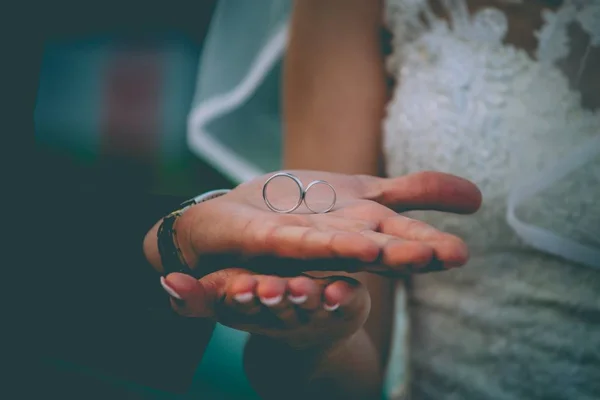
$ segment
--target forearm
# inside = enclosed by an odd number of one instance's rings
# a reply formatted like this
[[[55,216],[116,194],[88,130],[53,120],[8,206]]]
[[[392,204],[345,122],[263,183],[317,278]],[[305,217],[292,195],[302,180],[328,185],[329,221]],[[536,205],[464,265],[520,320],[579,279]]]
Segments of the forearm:
[[[357,333],[345,341],[327,349],[296,349],[259,336],[252,336],[246,347],[245,370],[256,391],[263,399],[303,399],[312,398],[345,399],[379,399],[382,385],[382,370],[376,350],[369,336],[364,329],[360,329]]]
[[[358,174],[378,175],[381,167],[381,124],[387,99],[384,68],[380,46],[381,6],[377,0],[303,0],[296,3],[292,23],[290,41],[285,61],[284,91],[285,167],[292,169],[299,168]],[[389,329],[382,321],[389,321],[393,310],[391,299],[394,290],[391,282],[378,276],[363,273],[353,276],[366,284],[372,294],[372,311],[366,327],[381,356],[381,364],[385,365],[390,337]]]
[[[299,168],[358,174],[378,175],[379,171],[380,151],[380,126],[384,112],[386,98],[385,77],[380,45],[381,8],[377,0],[302,0],[295,3],[289,44],[284,65],[284,121],[285,135],[284,158],[286,168]]]

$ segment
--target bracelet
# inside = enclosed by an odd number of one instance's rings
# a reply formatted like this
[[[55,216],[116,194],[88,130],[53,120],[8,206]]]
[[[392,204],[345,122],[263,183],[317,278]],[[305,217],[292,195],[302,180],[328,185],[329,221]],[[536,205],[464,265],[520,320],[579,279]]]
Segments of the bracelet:
[[[176,221],[186,210],[195,205],[221,196],[229,192],[231,190],[225,189],[208,192],[195,197],[182,203],[179,209],[164,217],[159,227],[157,235],[157,245],[163,268],[165,275],[176,272],[192,275],[192,269],[186,264],[181,251],[178,246],[177,233],[174,227]]]

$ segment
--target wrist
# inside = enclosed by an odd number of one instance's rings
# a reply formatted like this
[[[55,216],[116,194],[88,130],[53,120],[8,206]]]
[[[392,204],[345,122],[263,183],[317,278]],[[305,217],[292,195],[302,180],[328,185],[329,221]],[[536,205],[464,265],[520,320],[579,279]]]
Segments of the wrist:
[[[183,213],[178,219],[174,225],[175,230],[178,232],[176,238],[177,242],[176,244],[180,251],[182,259],[191,270],[194,270],[198,262],[199,255],[196,247],[191,239],[192,237],[192,231],[194,227],[202,229],[196,225],[201,222],[203,218],[197,218],[198,213],[197,206],[195,206]]]
[[[174,272],[179,272],[192,275],[192,271],[196,265],[198,260],[197,250],[195,251],[195,243],[191,240],[193,229],[197,229],[196,225],[198,210],[197,208],[198,204],[217,198],[229,192],[229,190],[215,190],[203,194],[189,200],[181,204],[180,208],[163,218],[158,227],[156,238],[157,249],[160,256],[161,272],[167,274]]]

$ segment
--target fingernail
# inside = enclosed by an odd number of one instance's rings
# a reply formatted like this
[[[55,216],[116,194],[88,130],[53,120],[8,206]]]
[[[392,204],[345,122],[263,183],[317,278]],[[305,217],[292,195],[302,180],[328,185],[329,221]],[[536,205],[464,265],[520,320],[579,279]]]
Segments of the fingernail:
[[[161,276],[160,281],[161,285],[166,292],[172,297],[178,300],[183,300],[181,296],[172,288],[169,286],[165,278]]]
[[[337,303],[333,305],[329,305],[325,303],[323,306],[326,311],[334,311],[339,308],[340,304],[338,303]]]
[[[288,297],[289,301],[293,303],[298,305],[303,303],[307,300],[308,296],[306,295],[294,296],[290,294]]]
[[[253,293],[251,292],[247,292],[245,293],[241,293],[234,295],[234,300],[238,302],[239,303],[246,303],[250,302],[253,298]]]
[[[280,295],[278,296],[269,298],[265,298],[261,297],[260,300],[264,305],[269,306],[273,306],[278,304],[282,301],[283,297],[284,296]]]

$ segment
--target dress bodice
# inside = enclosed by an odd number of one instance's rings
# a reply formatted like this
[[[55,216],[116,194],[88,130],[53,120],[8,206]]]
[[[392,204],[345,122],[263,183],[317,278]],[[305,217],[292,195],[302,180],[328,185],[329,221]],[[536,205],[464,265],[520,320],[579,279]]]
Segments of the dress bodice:
[[[393,52],[388,61],[388,67],[398,84],[388,108],[384,126],[384,146],[388,175],[396,175],[427,169],[441,170],[471,179],[483,190],[484,206],[474,218],[434,215],[420,216],[443,228],[462,234],[473,248],[520,246],[523,240],[534,243],[540,238],[541,246],[552,247],[551,241],[521,232],[519,224],[526,225],[595,251],[600,235],[600,202],[595,200],[600,190],[600,114],[598,104],[600,77],[600,1],[572,0],[552,9],[540,9],[540,25],[530,32],[536,43],[535,48],[525,49],[507,42],[510,30],[514,28],[513,15],[519,12],[519,1],[493,1],[489,4],[511,3],[504,8],[486,7],[469,10],[466,0],[446,0],[441,14],[425,0],[389,0],[386,5],[386,22],[393,36]]]

